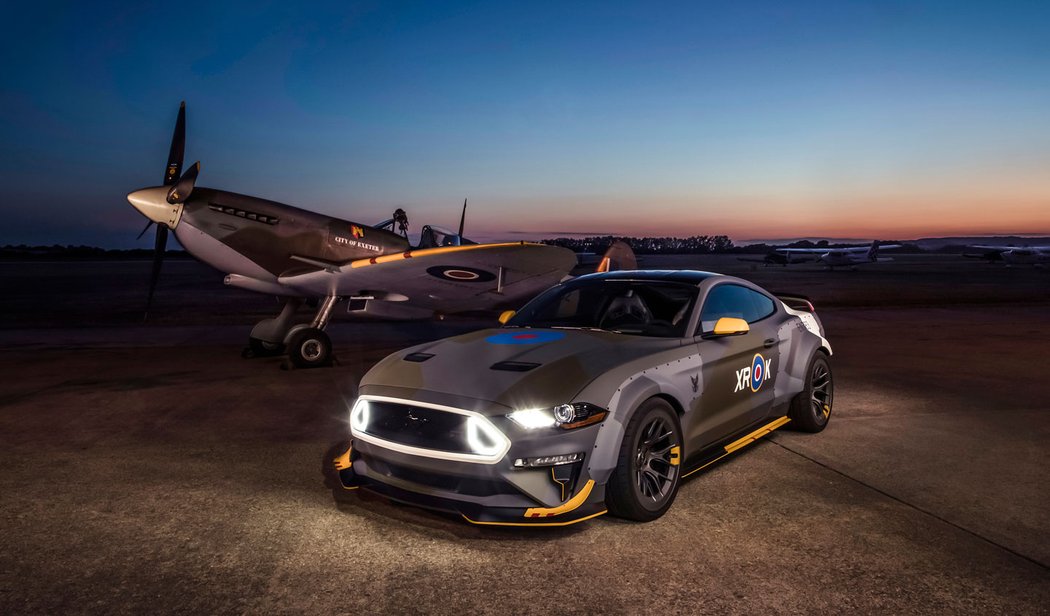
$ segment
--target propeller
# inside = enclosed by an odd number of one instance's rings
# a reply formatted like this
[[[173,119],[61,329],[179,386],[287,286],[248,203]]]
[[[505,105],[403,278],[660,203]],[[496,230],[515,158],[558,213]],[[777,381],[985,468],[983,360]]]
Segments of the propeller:
[[[197,177],[199,173],[200,165],[199,161],[193,165],[183,174],[169,191],[167,197],[168,203],[172,204],[183,203],[188,199],[193,190]]]
[[[458,231],[458,235],[461,239],[463,237],[465,224],[465,214],[467,206],[467,200],[465,197],[463,207],[461,214],[461,218]]]
[[[163,185],[173,187],[168,194],[169,203],[183,202],[192,190],[199,168],[199,163],[184,176],[180,177],[183,162],[185,147],[185,101],[180,106],[174,130],[164,177]],[[157,225],[151,274],[146,305],[143,320],[147,321],[166,250],[166,245],[168,234],[168,228],[164,225]],[[183,181],[187,176],[191,176],[188,181],[188,187],[183,187]],[[147,231],[152,220],[139,236],[140,238]],[[182,198],[172,202],[172,194]]]
[[[138,240],[142,238],[149,229],[154,223],[151,219],[150,221],[148,221],[146,225],[137,237],[136,240]]]

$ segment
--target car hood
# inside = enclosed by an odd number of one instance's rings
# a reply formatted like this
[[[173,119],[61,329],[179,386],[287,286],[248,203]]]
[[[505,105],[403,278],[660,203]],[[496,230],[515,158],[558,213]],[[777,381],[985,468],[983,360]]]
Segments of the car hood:
[[[504,328],[483,330],[413,347],[390,355],[370,370],[361,381],[362,393],[370,393],[368,389],[394,388],[411,393],[433,392],[497,403],[512,408],[531,408],[551,406],[574,401],[574,397],[595,378],[621,364],[688,343],[680,339],[640,337],[601,331],[525,328]]]

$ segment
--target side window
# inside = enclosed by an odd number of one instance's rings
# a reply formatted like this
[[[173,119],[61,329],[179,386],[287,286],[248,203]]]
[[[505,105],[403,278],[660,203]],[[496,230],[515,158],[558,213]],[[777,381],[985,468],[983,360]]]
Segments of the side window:
[[[766,318],[775,312],[775,306],[773,301],[764,295],[748,289],[744,290],[750,295],[752,302],[752,311],[750,315],[746,320],[750,323]]]
[[[727,317],[743,319],[749,323],[753,323],[770,315],[776,310],[773,301],[761,294],[744,287],[733,284],[722,284],[713,288],[707,295],[700,316],[700,332],[709,332],[713,330],[715,324],[720,318]]]

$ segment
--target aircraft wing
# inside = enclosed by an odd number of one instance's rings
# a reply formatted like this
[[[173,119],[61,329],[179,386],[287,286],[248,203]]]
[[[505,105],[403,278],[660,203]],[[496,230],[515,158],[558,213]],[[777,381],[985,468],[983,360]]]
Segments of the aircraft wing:
[[[972,245],[967,247],[992,252],[1021,251],[1030,251],[1041,252],[1050,250],[1050,246],[1011,246],[989,245]]]
[[[850,253],[854,254],[861,253],[866,253],[872,248],[869,246],[855,246],[857,247],[837,248],[776,248],[775,250],[780,253],[811,254],[845,254]],[[902,245],[896,244],[879,244],[878,249],[889,249],[898,248]]]
[[[576,264],[576,255],[570,250],[550,245],[522,242],[491,244],[479,244],[420,249],[359,260],[333,267],[279,278],[281,284],[313,296],[337,295],[347,297],[373,297],[378,300],[402,302],[412,306],[442,312],[489,309],[511,302],[528,298],[561,280]]]

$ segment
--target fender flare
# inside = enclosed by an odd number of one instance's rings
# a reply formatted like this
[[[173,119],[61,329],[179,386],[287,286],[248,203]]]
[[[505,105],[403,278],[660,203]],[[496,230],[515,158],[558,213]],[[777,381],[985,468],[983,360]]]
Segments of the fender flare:
[[[667,391],[657,382],[642,373],[631,377],[618,388],[609,403],[609,416],[602,422],[587,469],[590,477],[600,484],[606,483],[617,465],[620,449],[626,426],[640,406],[646,401],[655,396],[668,396],[681,404],[673,394]]]

